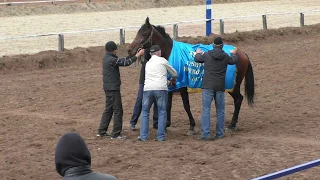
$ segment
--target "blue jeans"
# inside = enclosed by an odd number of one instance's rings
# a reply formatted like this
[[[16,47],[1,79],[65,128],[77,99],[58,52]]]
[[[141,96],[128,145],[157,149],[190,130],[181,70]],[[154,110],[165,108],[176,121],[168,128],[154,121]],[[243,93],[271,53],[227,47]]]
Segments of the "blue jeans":
[[[137,123],[142,110],[142,104],[143,92],[144,84],[139,84],[139,88],[137,96],[136,101],[133,112],[130,122],[131,125],[135,126]],[[153,119],[154,123],[153,124],[153,128],[157,128],[158,126],[158,110],[156,102],[153,107]]]
[[[148,137],[149,125],[149,116],[151,105],[155,102],[156,102],[158,109],[158,126],[157,137],[158,141],[163,141],[165,136],[165,132],[167,115],[166,110],[168,99],[168,91],[164,90],[153,90],[151,91],[144,91],[143,93],[142,108],[142,116],[140,128],[140,138],[144,141],[146,141]]]
[[[225,115],[225,99],[224,92],[222,91],[216,91],[208,89],[202,89],[202,98],[203,110],[201,120],[201,127],[202,137],[210,137],[210,116],[211,104],[213,99],[215,100],[216,112],[217,116],[216,131],[216,137],[223,137],[224,135]]]

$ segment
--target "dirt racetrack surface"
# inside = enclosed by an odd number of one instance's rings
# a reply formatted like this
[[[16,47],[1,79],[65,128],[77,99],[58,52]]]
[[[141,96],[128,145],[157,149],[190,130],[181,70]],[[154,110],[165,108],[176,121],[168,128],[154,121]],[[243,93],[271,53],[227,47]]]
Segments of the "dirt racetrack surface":
[[[105,138],[101,139],[95,137],[96,132],[104,106],[104,97],[101,80],[101,59],[104,53],[103,47],[79,48],[68,50],[62,54],[52,51],[43,52],[33,55],[21,55],[0,58],[1,65],[0,132],[0,174],[4,180],[25,179],[55,180],[60,178],[55,171],[54,160],[54,150],[58,139],[64,132],[75,131],[81,134],[87,143],[92,155],[92,168],[97,171],[112,174],[121,179],[171,179],[197,179],[201,180],[212,179],[224,180],[235,179],[248,179],[320,158],[319,118],[320,114],[318,90],[320,86],[319,78],[320,66],[319,60],[320,24],[301,28],[287,28],[276,30],[247,32],[225,35],[224,39],[249,54],[253,66],[256,84],[256,99],[254,108],[250,108],[245,100],[240,113],[239,123],[240,131],[226,134],[226,138],[218,141],[208,142],[200,142],[196,139],[200,134],[201,94],[190,94],[192,113],[196,119],[197,136],[186,136],[188,128],[188,120],[179,96],[173,96],[173,124],[168,130],[166,142],[160,143],[153,141],[156,132],[152,128],[148,143],[141,143],[136,140],[138,132],[129,131],[129,122],[135,101],[138,86],[139,68],[134,65],[121,69],[122,83],[122,94],[124,110],[124,133],[129,138],[124,141],[115,141]],[[283,179],[298,179],[315,180],[320,178],[318,167],[289,176]],[[226,122],[230,122],[233,109],[233,100],[226,94]],[[211,42],[206,38],[190,38],[186,37],[179,40],[194,43],[206,43]],[[212,112],[212,132],[215,130],[215,111],[213,107]],[[125,46],[120,46],[119,56],[126,56]]]

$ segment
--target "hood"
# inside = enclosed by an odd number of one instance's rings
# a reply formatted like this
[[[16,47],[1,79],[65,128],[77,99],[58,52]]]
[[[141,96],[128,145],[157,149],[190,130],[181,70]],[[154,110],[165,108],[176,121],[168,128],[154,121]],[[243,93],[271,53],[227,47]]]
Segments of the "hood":
[[[64,176],[66,170],[72,167],[91,165],[91,155],[84,140],[83,139],[78,133],[72,133],[67,133],[62,136],[59,140],[56,147],[55,154],[55,163],[57,172],[62,176]]]
[[[223,50],[222,51],[221,47],[216,47],[215,45],[215,47],[212,51],[208,51],[209,55],[214,59],[217,60],[223,60],[225,56],[225,54]]]

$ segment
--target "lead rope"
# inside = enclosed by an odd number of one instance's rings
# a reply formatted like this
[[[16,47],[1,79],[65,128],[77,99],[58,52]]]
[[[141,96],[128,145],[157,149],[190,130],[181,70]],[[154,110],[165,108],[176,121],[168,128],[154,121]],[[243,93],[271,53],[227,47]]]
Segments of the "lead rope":
[[[135,62],[135,66],[134,64],[135,67],[139,67],[142,61],[143,63],[144,59],[144,56],[142,57],[141,55],[140,58],[139,56]],[[139,52],[142,48],[141,47],[136,51]]]

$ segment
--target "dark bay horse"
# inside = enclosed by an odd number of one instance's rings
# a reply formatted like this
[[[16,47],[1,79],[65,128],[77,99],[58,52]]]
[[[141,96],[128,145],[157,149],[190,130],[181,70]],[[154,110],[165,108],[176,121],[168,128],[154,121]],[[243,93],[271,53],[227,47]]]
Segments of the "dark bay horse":
[[[245,77],[245,93],[249,106],[253,106],[254,102],[255,89],[253,70],[251,63],[248,56],[242,51],[238,48],[237,53],[239,59],[239,63],[237,65],[237,70],[236,83],[233,91],[229,93],[234,99],[234,111],[231,123],[227,127],[228,129],[235,130],[237,129],[238,118],[243,98],[240,92],[240,85]],[[140,28],[135,38],[128,48],[128,52],[129,56],[133,56],[137,52],[139,48],[150,48],[151,46],[156,44],[160,46],[162,51],[162,56],[168,60],[172,50],[173,46],[173,41],[162,26],[155,26],[150,24],[148,16],[143,24]],[[194,134],[195,121],[190,110],[189,97],[187,87],[184,87],[177,90],[180,92],[184,107],[184,108],[188,115],[190,123],[190,127],[188,135]],[[169,127],[171,123],[172,92],[169,92],[168,96],[167,121],[167,127]]]

